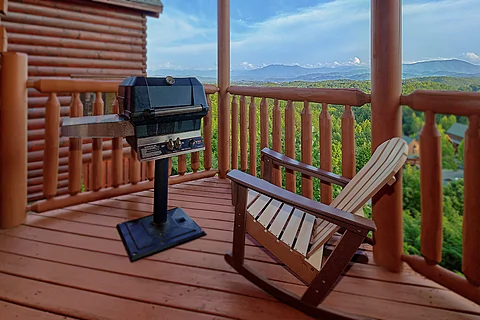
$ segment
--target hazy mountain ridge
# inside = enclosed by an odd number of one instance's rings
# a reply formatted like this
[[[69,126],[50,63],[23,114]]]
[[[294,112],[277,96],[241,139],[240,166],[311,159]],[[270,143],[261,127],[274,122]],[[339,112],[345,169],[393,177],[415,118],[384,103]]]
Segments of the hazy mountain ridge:
[[[355,65],[329,67],[307,68],[296,65],[292,66],[277,64],[273,64],[261,68],[246,70],[232,70],[231,75],[231,81],[247,81],[274,82],[297,81],[311,81],[334,80],[342,79],[349,80],[370,80],[370,67]],[[454,59],[449,60],[434,60],[407,64],[403,64],[403,79],[436,76],[465,77],[480,77],[480,65],[476,65],[465,61]],[[158,69],[156,70],[148,70],[149,76],[163,76],[170,75],[179,77],[194,76],[200,80],[206,82],[216,82],[217,70],[186,70]]]

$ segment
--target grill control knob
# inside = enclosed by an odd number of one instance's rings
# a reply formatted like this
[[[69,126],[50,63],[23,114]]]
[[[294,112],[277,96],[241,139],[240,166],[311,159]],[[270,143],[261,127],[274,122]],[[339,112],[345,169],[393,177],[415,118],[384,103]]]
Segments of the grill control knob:
[[[174,148],[174,144],[171,138],[167,143],[167,149],[169,150],[173,150]]]
[[[195,143],[195,142],[192,138],[189,142],[189,147],[194,147]]]
[[[178,138],[177,138],[174,143],[176,149],[180,149],[181,145],[181,140]]]

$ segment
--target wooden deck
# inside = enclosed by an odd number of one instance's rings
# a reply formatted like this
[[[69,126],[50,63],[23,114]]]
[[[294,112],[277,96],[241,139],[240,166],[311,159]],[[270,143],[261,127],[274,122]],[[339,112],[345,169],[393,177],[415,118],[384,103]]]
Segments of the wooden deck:
[[[223,254],[231,248],[233,221],[229,181],[211,178],[170,187],[169,205],[182,207],[206,231],[207,236],[131,264],[115,227],[119,222],[149,214],[152,210],[153,193],[149,191],[45,213],[29,215],[26,222],[18,228],[0,231],[0,319],[195,319],[229,318],[256,319],[307,319],[305,315],[275,300],[232,270],[223,259]],[[480,307],[420,276],[407,268],[403,274],[391,274],[376,266],[372,258],[368,265],[354,263],[324,303],[328,307],[364,316],[383,319],[480,319]],[[262,249],[249,240],[246,252],[250,264],[280,285],[301,294],[306,288]],[[370,248],[365,247],[366,252],[371,256]]]

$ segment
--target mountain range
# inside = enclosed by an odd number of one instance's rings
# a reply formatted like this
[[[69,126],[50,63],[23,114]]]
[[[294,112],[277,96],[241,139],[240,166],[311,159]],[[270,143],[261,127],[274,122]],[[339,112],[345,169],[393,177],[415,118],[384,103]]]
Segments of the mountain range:
[[[248,70],[231,70],[231,82],[277,82],[300,81],[312,81],[335,80],[343,79],[348,80],[370,80],[370,67],[361,65],[336,66],[330,67],[307,68],[296,65],[291,66],[278,64],[273,64],[264,67]],[[480,65],[476,65],[465,61],[454,59],[448,60],[435,60],[404,64],[402,71],[404,79],[411,78],[438,76],[465,77],[480,77]],[[148,76],[164,76],[169,75],[179,77],[195,76],[201,81],[207,83],[216,83],[217,70],[186,70],[164,69],[157,69],[155,70],[148,70]]]

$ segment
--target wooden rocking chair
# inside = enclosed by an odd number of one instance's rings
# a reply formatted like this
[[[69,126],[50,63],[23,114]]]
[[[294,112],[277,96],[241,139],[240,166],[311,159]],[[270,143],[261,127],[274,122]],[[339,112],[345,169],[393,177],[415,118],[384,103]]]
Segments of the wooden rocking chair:
[[[236,270],[250,281],[278,299],[312,316],[328,319],[349,319],[353,317],[318,306],[327,296],[362,243],[366,242],[368,232],[376,230],[375,222],[363,217],[363,205],[384,186],[395,182],[395,174],[400,170],[407,158],[408,147],[405,141],[399,138],[393,138],[381,144],[364,167],[350,180],[332,173],[302,163],[266,148],[261,151],[264,164],[263,180],[234,169],[226,175],[232,182],[233,203],[235,207],[235,221],[233,245],[233,251],[225,254],[225,260]],[[309,286],[302,297],[282,289],[258,274],[244,263],[245,232],[246,232],[277,258],[295,275],[301,279]],[[329,206],[290,192],[272,184],[273,169],[280,166],[344,187]],[[344,233],[335,247],[322,266],[324,247],[336,232]]]

